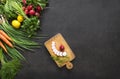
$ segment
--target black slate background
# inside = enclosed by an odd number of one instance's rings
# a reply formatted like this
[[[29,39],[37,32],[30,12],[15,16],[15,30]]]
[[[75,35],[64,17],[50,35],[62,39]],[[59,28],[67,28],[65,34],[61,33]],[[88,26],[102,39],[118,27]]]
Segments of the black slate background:
[[[67,70],[64,66],[63,68],[58,68],[52,59],[51,59],[49,54],[44,45],[39,49],[35,49],[35,53],[28,52],[24,53],[24,55],[28,61],[23,64],[23,68],[16,77],[15,79],[120,79],[120,0],[49,0],[49,7],[45,10],[44,11],[41,18],[41,26],[42,30],[38,32],[38,36],[40,34],[48,34],[48,37],[38,41],[43,43],[47,40],[54,35],[58,33],[62,33],[62,34],[74,52],[76,56],[76,59],[72,61],[75,67],[71,70]]]

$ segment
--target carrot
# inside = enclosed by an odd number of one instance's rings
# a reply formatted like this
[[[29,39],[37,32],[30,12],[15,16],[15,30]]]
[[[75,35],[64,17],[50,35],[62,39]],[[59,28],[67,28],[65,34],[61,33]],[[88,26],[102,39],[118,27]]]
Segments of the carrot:
[[[1,41],[0,42],[0,48],[1,46],[6,53],[7,51],[7,50]]]
[[[0,34],[0,39],[4,41],[7,45],[13,48],[13,47],[12,43],[7,40],[4,36]]]
[[[11,41],[13,40],[2,30],[0,30],[0,34],[1,34],[6,38]]]

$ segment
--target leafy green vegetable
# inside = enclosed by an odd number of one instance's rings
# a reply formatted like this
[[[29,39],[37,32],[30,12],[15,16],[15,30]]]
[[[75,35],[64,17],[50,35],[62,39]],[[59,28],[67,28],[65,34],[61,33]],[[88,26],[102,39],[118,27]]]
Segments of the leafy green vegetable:
[[[0,5],[0,15],[1,13],[4,17],[5,15],[5,18],[9,21],[13,20],[14,19],[18,16],[18,14],[22,15],[25,19],[22,24],[22,26],[21,26],[23,31],[25,31],[28,35],[30,37],[34,35],[35,35],[36,32],[35,32],[39,27],[40,29],[40,23],[39,18],[35,16],[31,17],[28,17],[24,12],[22,9],[22,4],[20,0],[6,0],[6,3],[4,5]],[[35,6],[39,5],[43,8],[45,8],[46,4],[47,4],[47,0],[27,0],[27,3],[30,4],[34,4]]]
[[[9,0],[7,0],[5,5],[4,6],[3,11],[6,16],[7,20],[8,18],[11,19],[16,17],[16,15],[15,10],[13,9],[9,2]],[[9,14],[9,15],[8,16],[8,14]]]
[[[30,19],[26,19],[23,21],[23,25],[21,26],[22,30],[26,32],[29,36],[27,37],[31,37],[33,34],[34,36],[36,32],[35,32],[39,27],[40,29],[40,22],[38,18],[36,17],[31,17]]]
[[[41,46],[37,43],[31,40],[31,38],[28,38],[28,36],[25,32],[18,30],[17,31],[14,29],[12,27],[9,23],[5,22],[3,22],[1,26],[0,24],[0,29],[4,30],[12,39],[15,46],[16,45],[22,48],[29,50],[31,50],[31,48],[38,47],[39,47]]]
[[[0,14],[3,14],[3,7],[5,6],[1,5],[0,6]]]
[[[0,4],[5,4],[6,2],[6,0],[0,0]]]
[[[21,15],[25,18],[28,19],[28,18],[22,9],[22,4],[17,0],[8,0],[8,1],[11,6],[16,12],[17,13]]]
[[[25,59],[21,53],[15,48],[10,48],[9,46],[5,45],[5,47],[6,47],[8,51],[7,56],[8,54],[9,56],[8,58],[6,55],[6,53],[5,55],[2,51],[2,48],[0,48],[0,59],[2,66],[0,71],[0,75],[2,79],[13,79],[17,73],[18,73],[21,68],[21,66],[22,66],[20,62],[21,60],[25,60]],[[15,47],[16,47],[16,44],[19,48],[23,48],[26,49],[31,50],[32,47],[36,47],[39,46],[38,43],[35,42],[30,39],[32,38],[28,38],[26,33],[22,31],[18,30],[17,32],[15,29],[13,29],[11,25],[6,21],[7,22],[3,22],[0,26],[0,29],[4,30],[12,39],[14,41],[12,41]],[[9,60],[10,58],[10,62]]]
[[[8,52],[6,54],[0,46],[0,58],[1,66],[0,75],[1,79],[14,79],[15,75],[18,73],[22,66],[21,61],[24,61],[25,59],[23,55],[19,52],[19,48],[21,50],[25,49],[30,50],[32,50],[32,48],[40,47],[40,44],[36,43],[38,42],[33,41],[33,39],[32,34],[33,36],[36,32],[38,28],[39,30],[40,26],[40,22],[38,16],[30,16],[30,17],[26,15],[22,9],[23,5],[22,4],[22,0],[0,0],[0,15],[4,16],[5,20],[0,26],[0,30],[2,30],[12,39],[11,43],[12,43],[14,47],[12,48],[7,45],[3,42],[3,43],[6,48]],[[19,29],[14,29],[9,22],[11,22],[11,20],[16,19],[17,19],[18,14],[22,15],[24,17],[24,21],[20,24],[22,24],[21,29],[17,30]],[[48,1],[49,0],[27,0],[27,3],[30,4],[34,4],[36,6],[40,5],[42,8],[43,9],[45,8]],[[62,62],[61,58],[59,61],[60,62]]]
[[[44,9],[45,8],[47,3],[48,3],[48,0],[27,0],[27,3],[30,4],[34,4],[35,6],[39,5]]]
[[[69,61],[69,57],[65,56],[65,57],[53,56],[52,55],[52,59],[56,61],[60,64],[64,63],[68,61]]]
[[[22,9],[22,5],[20,1],[18,0],[6,0],[6,4],[5,2],[4,5],[0,5],[0,14],[6,15],[5,16],[7,20],[10,20],[17,17],[18,14],[22,15],[24,18],[28,19],[28,17],[27,17]]]
[[[22,66],[19,60],[18,59],[14,59],[6,63],[2,64],[2,67],[0,71],[0,75],[2,79],[14,79],[14,78],[18,72],[19,72],[22,67]]]
[[[2,66],[0,71],[0,75],[1,79],[14,79],[15,75],[19,72],[22,67],[22,65],[20,61],[20,60],[15,58],[10,61],[7,60],[9,59],[7,59],[2,51],[1,47],[0,49],[0,59]]]

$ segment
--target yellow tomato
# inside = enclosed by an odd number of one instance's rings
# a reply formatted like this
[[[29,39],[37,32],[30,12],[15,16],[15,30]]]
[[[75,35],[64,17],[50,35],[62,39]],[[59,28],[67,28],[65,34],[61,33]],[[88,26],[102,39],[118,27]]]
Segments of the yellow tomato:
[[[13,20],[12,22],[12,26],[17,29],[20,28],[21,23],[17,20]]]
[[[18,15],[17,19],[20,23],[21,22],[24,20],[23,16],[19,15]]]

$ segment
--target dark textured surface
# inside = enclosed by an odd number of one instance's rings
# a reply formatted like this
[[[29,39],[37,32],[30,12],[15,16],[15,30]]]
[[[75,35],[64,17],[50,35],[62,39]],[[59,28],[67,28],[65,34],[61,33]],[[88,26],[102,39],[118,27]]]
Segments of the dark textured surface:
[[[52,36],[59,32],[62,33],[62,34],[74,52],[76,56],[76,58],[73,62],[74,66],[74,69],[69,71],[64,67],[60,69],[56,65],[52,60],[48,52],[44,46],[43,45],[41,49],[36,49],[36,53],[32,53],[26,52],[24,55],[26,58],[28,62],[25,62],[23,69],[20,72],[16,77],[16,79],[120,79],[120,0],[49,0],[49,7],[51,8],[46,9],[44,13],[41,18],[42,20],[42,31],[38,32],[38,34],[42,33],[43,34],[49,34],[48,38],[42,40],[42,42],[44,42],[50,38]]]

